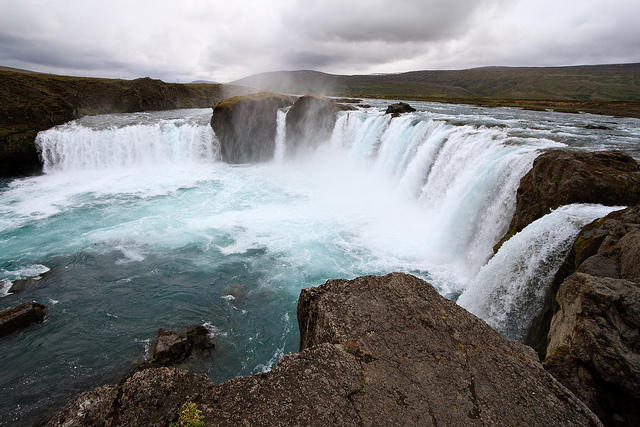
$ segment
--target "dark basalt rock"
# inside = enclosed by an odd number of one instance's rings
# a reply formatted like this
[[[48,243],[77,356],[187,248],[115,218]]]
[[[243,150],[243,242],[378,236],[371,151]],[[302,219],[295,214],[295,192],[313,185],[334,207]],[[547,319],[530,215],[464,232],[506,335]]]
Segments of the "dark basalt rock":
[[[47,307],[41,304],[34,302],[28,302],[0,312],[0,337],[5,336],[36,323],[43,321],[47,313]]]
[[[181,337],[178,333],[170,330],[161,328],[158,332],[158,336],[153,351],[153,362],[159,364],[166,364],[173,363],[184,360],[187,357],[189,350],[186,337]]]
[[[153,358],[149,365],[152,366],[164,366],[176,364],[183,361],[195,351],[203,353],[215,347],[209,336],[209,332],[204,326],[200,325],[187,330],[186,336],[182,336],[178,333],[169,329],[160,328],[153,351]]]
[[[398,103],[389,105],[386,111],[385,110],[385,114],[391,114],[393,118],[394,117],[398,117],[400,114],[417,111],[416,110],[416,109],[412,107],[408,104],[406,103],[400,102]]]
[[[255,94],[230,98],[220,101],[213,109],[211,125],[220,143],[222,160],[229,163],[252,163],[269,161],[273,158],[275,151],[275,141],[277,122],[277,111],[292,104],[295,98],[283,95],[268,93]]]
[[[318,95],[310,94],[299,98],[291,107],[287,114],[286,121],[286,147],[287,155],[294,155],[306,150],[312,150],[318,147],[321,143],[330,139],[334,128],[338,111],[341,109],[334,100]]]
[[[205,377],[165,368],[147,369],[130,376],[120,385],[98,389],[78,397],[47,425],[53,426],[120,425],[161,426],[176,421],[179,409],[184,402],[194,402],[203,415],[205,425],[354,425],[474,426],[478,425],[579,426],[600,426],[600,422],[586,406],[542,368],[535,353],[528,347],[508,340],[453,302],[443,298],[427,283],[410,275],[395,273],[380,277],[368,276],[350,280],[331,280],[319,287],[303,289],[298,304],[298,320],[301,334],[300,353],[285,355],[270,372],[231,380],[214,387]]]
[[[622,205],[634,205],[640,203],[640,166],[632,157],[620,151],[583,152],[564,150],[554,150],[542,154],[536,158],[530,171],[521,179],[516,198],[516,209],[508,230],[504,236],[494,249],[496,252],[502,243],[534,221],[560,206],[573,203],[597,203],[609,206]]]
[[[605,425],[614,426],[640,425],[640,206],[634,206],[608,215],[584,227],[578,236],[557,279],[563,280],[555,297],[555,312],[549,331],[544,366],[580,398],[598,415]]]
[[[30,290],[34,288],[47,281],[47,279],[55,275],[59,268],[55,267],[44,273],[34,276],[23,279],[18,279],[13,281],[11,286],[7,292],[10,293],[16,293]]]
[[[595,130],[613,130],[609,127],[604,125],[592,125],[590,124],[585,126],[586,129]]]

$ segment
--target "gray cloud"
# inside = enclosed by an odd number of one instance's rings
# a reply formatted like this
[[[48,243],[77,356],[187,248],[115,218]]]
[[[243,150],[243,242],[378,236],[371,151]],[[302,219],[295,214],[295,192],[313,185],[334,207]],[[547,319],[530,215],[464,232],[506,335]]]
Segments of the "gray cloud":
[[[640,14],[640,2],[625,0],[406,0],[395,2],[387,0],[300,0],[213,2],[206,0],[175,1],[154,0],[95,2],[80,0],[59,0],[48,2],[33,0],[0,0],[0,64],[58,73],[130,78],[148,76],[170,81],[203,79],[228,81],[263,71],[311,69],[333,73],[362,74],[377,72],[396,72],[420,69],[451,69],[490,65],[560,65],[629,62],[640,62],[640,28],[635,21]]]
[[[464,29],[466,22],[476,9],[481,7],[488,1],[448,0],[435,0],[431,1],[407,0],[392,3],[387,0],[367,0],[349,1],[330,0],[326,1],[311,1],[305,6],[283,11],[284,24],[295,29],[297,34],[304,34],[315,40],[339,40],[343,42],[381,40],[393,43],[437,40],[452,36]]]

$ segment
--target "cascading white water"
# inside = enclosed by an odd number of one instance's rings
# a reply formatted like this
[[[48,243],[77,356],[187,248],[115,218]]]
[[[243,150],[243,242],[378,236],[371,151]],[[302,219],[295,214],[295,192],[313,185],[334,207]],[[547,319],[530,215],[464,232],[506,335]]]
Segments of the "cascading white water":
[[[532,322],[543,308],[545,294],[580,229],[592,221],[622,207],[583,204],[563,206],[535,221],[503,244],[495,256],[478,273],[458,299],[460,305],[484,320],[495,329],[511,339],[523,340]]]
[[[146,165],[155,165],[194,162],[213,162],[218,156],[219,149],[211,127],[200,123],[195,123],[182,119],[168,119],[151,123],[136,123],[117,126],[112,125],[105,127],[88,126],[81,120],[68,123],[39,133],[36,139],[36,144],[41,154],[44,173],[50,173],[58,171],[85,170],[99,170]]]
[[[440,268],[446,265],[447,274],[450,278],[453,271],[459,285],[463,286],[491,256],[493,247],[504,233],[515,209],[515,194],[520,179],[530,168],[540,149],[563,146],[552,141],[534,139],[526,141],[511,137],[501,127],[456,126],[418,114],[410,114],[392,119],[389,115],[349,112],[339,118],[331,141],[332,145],[345,148],[352,158],[371,160],[374,169],[394,180],[399,191],[418,200],[424,211],[424,222],[430,224],[429,240],[432,247],[432,263]]]
[[[285,140],[286,142],[286,112],[289,110],[282,109],[277,110],[276,136],[274,158],[275,162],[281,162],[284,158],[286,147]]]

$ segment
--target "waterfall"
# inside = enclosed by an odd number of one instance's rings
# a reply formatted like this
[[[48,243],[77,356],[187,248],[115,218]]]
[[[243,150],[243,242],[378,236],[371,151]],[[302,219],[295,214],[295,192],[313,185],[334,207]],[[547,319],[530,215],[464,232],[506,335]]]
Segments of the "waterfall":
[[[277,119],[275,145],[274,159],[278,162],[283,160],[285,154],[286,148],[286,112],[289,110],[282,109],[277,110]]]
[[[46,404],[63,404],[78,378],[100,381],[145,353],[159,326],[176,328],[203,323],[212,326],[220,349],[213,363],[206,358],[194,360],[194,369],[210,376],[217,383],[270,369],[282,354],[296,351],[300,339],[295,325],[296,299],[302,288],[319,285],[328,280],[399,271],[413,274],[430,282],[441,294],[453,299],[511,338],[519,339],[539,309],[542,294],[582,225],[615,209],[589,205],[567,205],[538,220],[504,243],[495,256],[492,250],[513,217],[517,187],[540,151],[559,147],[584,150],[634,149],[640,135],[640,121],[606,118],[607,130],[589,131],[584,127],[595,119],[584,115],[421,103],[413,104],[420,110],[394,118],[383,113],[386,101],[366,100],[375,107],[339,112],[328,140],[295,156],[285,155],[287,110],[277,112],[273,161],[247,165],[220,162],[220,145],[210,126],[212,109],[154,112],[86,117],[40,133],[36,139],[46,174],[4,181],[0,189],[0,296],[5,296],[11,281],[51,271],[22,297],[51,303],[49,321],[4,341],[3,365],[5,394],[0,396],[0,423],[15,424],[15,414],[35,414]],[[33,388],[33,372],[38,373],[38,387]]]
[[[461,291],[493,254],[492,248],[506,230],[515,208],[515,196],[520,178],[529,170],[539,150],[562,145],[546,139],[512,136],[505,127],[475,124],[454,124],[424,112],[406,114],[396,118],[371,109],[339,113],[331,137],[321,149],[330,151],[334,159],[345,159],[355,165],[364,165],[370,172],[392,183],[397,191],[420,205],[429,230],[427,237],[432,248],[429,262],[443,267],[451,277],[452,270]],[[209,124],[210,112],[201,112],[185,119],[166,117],[153,121],[138,117],[134,120],[125,120],[116,115],[109,115],[103,120],[81,119],[40,133],[36,141],[44,163],[45,173],[190,163],[197,162],[212,163],[218,158],[219,146]],[[283,163],[286,143],[286,109],[278,110],[274,159],[277,164]]]
[[[160,165],[197,162],[213,162],[218,156],[219,149],[210,126],[181,119],[166,119],[151,123],[137,123],[122,125],[96,126],[86,125],[81,119],[39,133],[36,139],[36,144],[41,155],[44,173],[78,170],[97,170],[147,165]]]
[[[430,240],[438,264],[451,266],[448,270],[455,270],[460,282],[471,279],[493,254],[492,248],[505,232],[515,209],[515,198],[520,179],[530,168],[540,149],[556,147],[560,144],[547,140],[514,138],[502,127],[455,125],[429,117],[423,113],[408,114],[392,119],[389,115],[349,112],[339,116],[330,145],[345,149],[351,158],[370,160],[373,168],[396,183],[398,191],[418,200],[424,211],[424,220],[431,224]]]
[[[563,206],[533,222],[502,245],[497,254],[484,266],[460,296],[457,302],[463,307],[484,320],[495,329],[511,339],[522,340],[532,322],[542,310],[544,303],[544,297],[547,290],[579,231],[588,223],[621,208],[587,204]]]

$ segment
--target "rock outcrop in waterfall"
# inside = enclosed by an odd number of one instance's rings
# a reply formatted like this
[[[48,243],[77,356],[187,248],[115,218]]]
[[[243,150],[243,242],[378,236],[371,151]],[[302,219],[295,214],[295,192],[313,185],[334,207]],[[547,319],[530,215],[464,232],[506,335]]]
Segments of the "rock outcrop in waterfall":
[[[291,107],[287,114],[286,121],[286,155],[294,155],[305,150],[312,150],[318,147],[320,144],[329,140],[335,125],[338,111],[353,108],[351,107],[338,104],[333,100],[319,95],[310,94],[299,98]]]
[[[504,338],[479,319],[440,295],[430,284],[410,275],[393,273],[382,277],[369,276],[348,280],[331,280],[319,287],[303,289],[298,304],[298,320],[301,334],[300,353],[285,355],[271,372],[232,380],[215,386],[204,377],[166,368],[147,369],[135,374],[119,385],[102,387],[80,395],[49,422],[49,426],[128,425],[162,426],[178,420],[178,414],[184,402],[193,402],[202,413],[205,425],[458,425],[600,426],[600,422],[586,406],[541,367],[536,354],[530,348]]]
[[[289,106],[294,103],[295,98],[283,95],[268,93],[260,93],[250,95],[234,97],[222,100],[214,107],[211,121],[211,125],[220,143],[222,160],[233,164],[263,162],[273,159],[276,147],[277,113],[278,109]]]
[[[521,179],[516,198],[516,210],[507,232],[495,249],[529,224],[559,206],[574,203],[597,203],[609,206],[624,205],[634,205],[640,203],[640,166],[630,155],[619,151],[584,152],[565,150],[554,150],[542,154],[536,158],[531,170]]]

